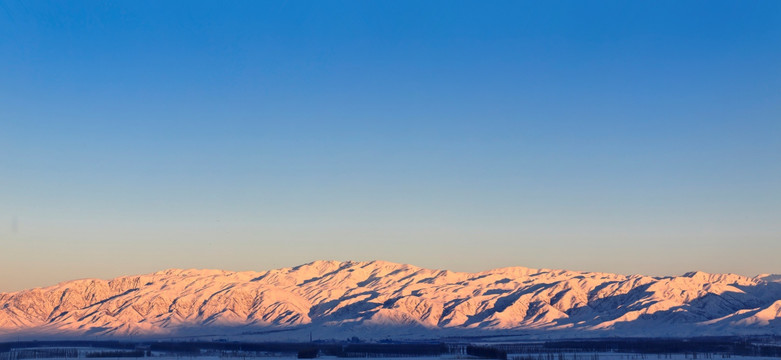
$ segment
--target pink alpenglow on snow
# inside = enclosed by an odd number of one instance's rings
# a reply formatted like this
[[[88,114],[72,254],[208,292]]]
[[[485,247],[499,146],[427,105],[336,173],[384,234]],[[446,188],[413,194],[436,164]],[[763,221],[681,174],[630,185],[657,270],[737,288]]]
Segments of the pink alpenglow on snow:
[[[121,277],[110,280],[87,279],[65,282],[54,286],[0,294],[0,337],[34,336],[38,338],[90,336],[113,337],[216,336],[245,339],[301,340],[314,331],[317,337],[325,339],[357,335],[366,338],[416,339],[466,335],[544,337],[733,335],[740,334],[781,334],[781,279],[776,275],[747,276],[694,272],[675,277],[657,277],[515,267],[472,273],[428,269],[383,261],[359,262],[318,261],[294,267],[258,272],[234,272],[215,270],[168,270],[145,275]]]

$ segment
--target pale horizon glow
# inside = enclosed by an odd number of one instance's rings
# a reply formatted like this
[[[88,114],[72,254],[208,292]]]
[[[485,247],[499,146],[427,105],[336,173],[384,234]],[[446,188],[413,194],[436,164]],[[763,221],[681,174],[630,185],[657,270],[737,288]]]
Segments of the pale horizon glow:
[[[11,0],[0,7],[0,293],[81,278],[110,278],[178,267],[260,271],[322,260],[382,260],[433,268],[472,272],[511,266],[664,276],[696,271],[749,275],[781,272],[781,34],[781,2],[664,2],[649,3],[515,2],[194,2],[122,1],[100,4]]]

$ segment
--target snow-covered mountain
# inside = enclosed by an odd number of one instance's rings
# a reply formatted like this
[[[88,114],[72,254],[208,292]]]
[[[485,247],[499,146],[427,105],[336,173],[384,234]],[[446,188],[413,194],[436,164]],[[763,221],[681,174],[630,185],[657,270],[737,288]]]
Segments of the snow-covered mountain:
[[[234,272],[214,270],[168,270],[146,275],[122,277],[107,281],[94,279],[70,281],[49,287],[0,294],[0,337],[35,336],[210,336],[261,339],[306,340],[312,332],[316,338],[434,338],[448,336],[519,336],[534,337],[735,335],[740,334],[781,334],[781,283],[778,276],[762,275],[754,278],[731,274],[688,273],[678,277],[656,277],[514,267],[471,273],[434,270],[383,261],[359,262],[316,261],[305,265],[262,272]]]

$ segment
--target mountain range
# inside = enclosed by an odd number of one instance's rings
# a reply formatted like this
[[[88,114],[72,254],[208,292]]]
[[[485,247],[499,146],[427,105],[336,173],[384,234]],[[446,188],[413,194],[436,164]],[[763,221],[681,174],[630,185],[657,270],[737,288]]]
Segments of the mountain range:
[[[257,340],[308,341],[311,335],[317,339],[429,339],[455,337],[516,339],[624,336],[673,337],[720,335],[781,335],[781,275],[747,276],[693,272],[680,276],[666,277],[512,267],[472,273],[435,270],[390,262],[316,261],[299,266],[259,272],[172,269],[145,275],[119,277],[111,280],[87,279],[64,282],[54,286],[0,294],[0,338],[93,337],[148,337],[153,338],[194,337]]]

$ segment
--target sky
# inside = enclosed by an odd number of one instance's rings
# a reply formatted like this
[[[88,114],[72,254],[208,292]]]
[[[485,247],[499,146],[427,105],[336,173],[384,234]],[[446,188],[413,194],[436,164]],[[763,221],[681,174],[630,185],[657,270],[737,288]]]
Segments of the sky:
[[[105,278],[175,268],[262,270],[297,265],[319,259],[384,260],[463,272],[515,266],[675,276],[691,270],[746,274],[781,273],[781,18],[779,1],[265,1],[46,1],[0,0],[0,293],[80,278]]]

